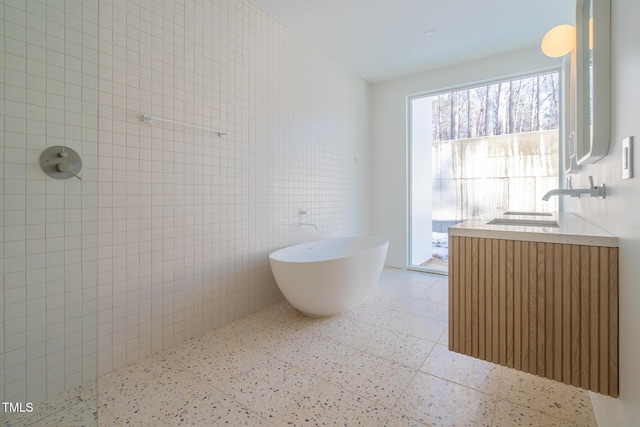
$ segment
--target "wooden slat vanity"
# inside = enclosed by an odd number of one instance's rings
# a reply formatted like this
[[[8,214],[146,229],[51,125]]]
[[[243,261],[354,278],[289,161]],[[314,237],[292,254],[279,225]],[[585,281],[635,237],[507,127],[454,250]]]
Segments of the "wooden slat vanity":
[[[558,227],[530,227],[507,225],[487,225],[487,219],[470,220],[449,228],[449,349],[453,351],[614,397],[618,396],[618,239],[573,214],[557,214]]]

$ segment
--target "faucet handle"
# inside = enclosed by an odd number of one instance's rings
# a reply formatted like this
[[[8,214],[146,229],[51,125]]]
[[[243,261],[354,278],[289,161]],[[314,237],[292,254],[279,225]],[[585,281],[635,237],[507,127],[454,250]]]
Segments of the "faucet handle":
[[[590,186],[591,193],[590,191],[591,198],[592,197],[598,197],[604,199],[606,195],[606,188],[605,184],[601,184],[600,186],[596,186],[594,185],[594,181],[592,176],[589,176]]]

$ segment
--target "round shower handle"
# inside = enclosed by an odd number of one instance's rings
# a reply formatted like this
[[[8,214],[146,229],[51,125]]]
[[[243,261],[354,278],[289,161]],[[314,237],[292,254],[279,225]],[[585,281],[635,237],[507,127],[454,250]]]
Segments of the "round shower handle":
[[[53,146],[44,150],[40,157],[40,165],[45,174],[56,179],[68,179],[74,177],[81,179],[78,175],[82,167],[82,162],[79,154],[74,150],[68,147],[62,146]]]

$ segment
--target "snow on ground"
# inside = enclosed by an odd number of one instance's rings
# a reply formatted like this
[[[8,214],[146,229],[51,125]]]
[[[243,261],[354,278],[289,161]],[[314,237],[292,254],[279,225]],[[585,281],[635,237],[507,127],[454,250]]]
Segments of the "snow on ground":
[[[432,259],[443,260],[448,260],[448,237],[447,233],[432,232],[432,240],[433,252]]]

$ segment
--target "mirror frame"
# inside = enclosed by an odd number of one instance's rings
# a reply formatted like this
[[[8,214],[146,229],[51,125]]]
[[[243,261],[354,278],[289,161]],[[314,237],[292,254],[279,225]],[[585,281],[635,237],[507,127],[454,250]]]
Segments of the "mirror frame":
[[[575,154],[578,165],[594,163],[606,156],[608,152],[610,143],[611,101],[611,56],[610,52],[611,0],[576,0],[576,78],[575,129]],[[593,44],[590,50],[590,18],[593,18],[592,38]]]
[[[560,104],[560,112],[562,119],[560,123],[561,129],[561,137],[563,142],[561,145],[563,163],[565,174],[576,174],[580,169],[576,159],[576,95],[576,81],[575,77],[576,73],[576,52],[574,48],[570,55],[563,57],[561,69],[561,90],[562,101]]]

